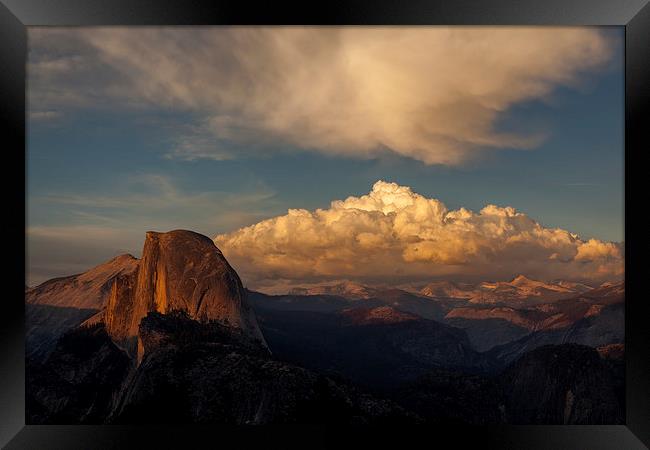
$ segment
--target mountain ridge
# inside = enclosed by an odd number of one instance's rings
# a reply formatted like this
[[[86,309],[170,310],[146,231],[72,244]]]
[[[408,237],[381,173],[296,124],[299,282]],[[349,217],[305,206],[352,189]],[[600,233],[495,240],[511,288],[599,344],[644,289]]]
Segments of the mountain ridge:
[[[141,260],[123,254],[82,274],[51,280],[35,291],[47,295],[43,300],[62,305],[66,295],[74,303],[94,292],[102,310],[78,326],[73,325],[91,311],[50,305],[32,297],[26,306],[39,321],[28,329],[48,332],[46,316],[58,317],[52,334],[69,327],[45,361],[28,358],[30,420],[40,423],[69,422],[162,422],[279,423],[307,421],[379,422],[393,418],[412,422],[411,406],[428,421],[481,423],[515,421],[520,411],[532,423],[581,423],[618,419],[619,385],[613,391],[607,384],[610,368],[621,366],[624,282],[603,284],[595,289],[557,280],[550,284],[521,276],[506,282],[480,283],[487,292],[505,296],[505,301],[477,303],[470,297],[427,296],[397,288],[372,287],[353,282],[316,286],[303,293],[271,296],[246,290],[237,274],[211,239],[187,230],[146,233]],[[528,385],[543,394],[546,385],[534,376],[555,353],[564,359],[558,368],[571,368],[557,379],[538,416],[529,411]],[[598,372],[582,384],[570,361],[579,357]],[[389,392],[404,383],[417,383],[408,391],[406,404],[398,390],[392,403],[371,396]],[[437,281],[437,293],[456,288],[456,295],[464,295],[472,285]],[[592,388],[608,389],[608,393],[592,396],[605,402],[593,416],[588,404]],[[517,386],[517,395],[501,395],[511,383]],[[621,370],[615,369],[612,375],[620,385]],[[47,348],[37,345],[34,350],[43,353]],[[360,394],[353,385],[369,391]],[[565,413],[554,412],[559,404]]]
[[[540,281],[527,276],[523,274],[519,274],[508,281],[483,281],[474,283],[445,280],[433,281],[420,286],[407,284],[397,287],[405,292],[430,298],[466,300],[474,304],[492,304],[503,303],[511,306],[515,306],[556,301],[604,287],[609,283],[594,287],[583,283],[566,280]],[[367,285],[356,281],[344,280],[317,283],[289,288],[284,295],[299,295],[306,296],[327,295],[340,296],[348,299],[363,300],[375,297],[394,287]],[[610,284],[620,283],[615,281]]]
[[[191,318],[204,322],[212,320],[220,321],[241,329],[263,342],[264,338],[259,328],[253,311],[247,303],[246,292],[237,274],[211,239],[195,232],[184,230],[175,230],[164,233],[151,231],[146,233],[142,256],[137,271],[115,278],[103,318],[109,335],[119,341],[131,340],[137,336],[140,320],[152,311],[163,313],[174,310],[186,311]]]
[[[121,275],[128,275],[137,269],[139,260],[128,253],[117,256],[82,273],[68,276],[53,278],[27,290],[25,295],[26,303],[86,309],[101,309],[106,305],[112,284],[115,278]]]

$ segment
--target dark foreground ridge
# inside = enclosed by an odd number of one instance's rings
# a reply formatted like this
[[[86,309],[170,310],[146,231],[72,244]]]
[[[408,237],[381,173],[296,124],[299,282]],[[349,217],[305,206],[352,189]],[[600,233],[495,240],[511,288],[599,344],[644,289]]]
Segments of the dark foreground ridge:
[[[335,375],[331,376],[272,358],[266,348],[240,330],[217,322],[201,323],[192,319],[183,311],[174,311],[164,315],[152,311],[140,322],[139,335],[143,353],[140,365],[114,344],[101,323],[67,332],[61,339],[45,364],[34,364],[28,367],[28,419],[31,424],[62,423],[209,423],[242,424],[323,423],[436,423],[459,424],[532,423],[575,424],[622,423],[622,385],[618,387],[610,361],[603,360],[594,348],[572,344],[541,347],[527,354],[496,377],[435,368],[413,380],[395,384],[392,389],[368,390]]]
[[[116,347],[101,324],[77,329],[63,336],[46,365],[30,367],[28,384],[29,423],[214,423],[239,424],[324,423],[417,423],[417,418],[393,402],[374,398],[350,385],[296,366],[272,360],[266,348],[240,331],[217,322],[201,323],[190,318],[186,312],[175,311],[165,315],[153,311],[142,320],[139,331],[144,353],[140,364],[136,366],[126,353]]]

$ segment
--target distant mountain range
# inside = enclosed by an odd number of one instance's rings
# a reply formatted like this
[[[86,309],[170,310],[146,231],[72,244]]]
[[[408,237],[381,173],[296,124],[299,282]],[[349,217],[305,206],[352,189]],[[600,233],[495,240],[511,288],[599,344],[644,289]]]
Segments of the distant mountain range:
[[[308,296],[317,295],[332,295],[341,296],[350,299],[366,299],[371,297],[379,290],[359,283],[347,281],[333,284],[325,284],[306,287],[300,287],[292,288],[288,293],[288,295],[304,295]]]
[[[510,281],[486,281],[478,283],[469,283],[446,281],[434,281],[420,287],[406,285],[401,287],[402,290],[427,297],[438,299],[461,299],[477,304],[509,304],[515,306],[536,303],[545,303],[588,292],[596,288],[583,283],[561,280],[546,282],[531,279],[523,275],[518,275]],[[387,288],[366,286],[360,283],[347,281],[332,283],[324,283],[302,287],[292,288],[286,295],[334,295],[352,299],[367,299],[375,296]]]
[[[380,287],[345,281],[295,288],[283,296],[245,290],[236,272],[209,238],[189,231],[179,230],[167,233],[147,232],[141,260],[124,254],[81,274],[52,280],[26,291],[28,410],[29,423],[113,423],[182,421],[197,422],[257,423],[319,422],[372,423],[387,421],[450,423],[620,423],[622,419],[622,360],[624,353],[624,281],[593,286],[561,280],[542,282],[520,275],[509,281],[470,283],[435,281],[422,286]],[[532,397],[545,389],[536,372],[551,378],[546,403],[537,404]],[[587,377],[575,363],[584,361]]]

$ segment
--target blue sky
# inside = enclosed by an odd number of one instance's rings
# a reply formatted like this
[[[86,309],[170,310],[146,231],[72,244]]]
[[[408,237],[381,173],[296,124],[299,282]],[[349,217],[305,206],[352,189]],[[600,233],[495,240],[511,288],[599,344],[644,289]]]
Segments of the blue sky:
[[[127,250],[138,256],[145,230],[189,228],[213,237],[285,213],[290,208],[327,208],[331,201],[366,194],[377,180],[392,181],[426,197],[439,199],[451,209],[462,207],[477,211],[489,204],[515,207],[548,228],[560,227],[586,238],[623,242],[623,79],[622,29],[600,30],[612,47],[611,55],[597,69],[581,71],[569,84],[557,83],[549,92],[512,102],[500,110],[490,125],[494,133],[507,132],[545,136],[539,143],[522,148],[496,144],[462,151],[474,155],[458,163],[432,163],[390,148],[357,155],[350,151],[320,151],[311,144],[303,146],[291,139],[275,139],[276,133],[255,142],[199,132],[201,151],[212,146],[227,149],[228,157],[176,157],[172,151],[182,137],[203,121],[204,111],[180,105],[129,105],[117,96],[102,93],[94,102],[66,103],[58,99],[43,105],[36,94],[30,100],[30,111],[35,112],[28,122],[27,187],[30,268],[28,277],[32,284],[54,276],[77,272]],[[66,41],[61,44],[67,51],[56,53],[54,44],[42,45],[37,34],[32,34],[32,47],[39,57],[85,52]],[[85,79],[74,77],[77,86],[34,76],[30,89],[36,91],[55,85],[58,93],[79,88]],[[88,80],[89,92],[99,88]],[[261,150],[246,151],[251,146]]]

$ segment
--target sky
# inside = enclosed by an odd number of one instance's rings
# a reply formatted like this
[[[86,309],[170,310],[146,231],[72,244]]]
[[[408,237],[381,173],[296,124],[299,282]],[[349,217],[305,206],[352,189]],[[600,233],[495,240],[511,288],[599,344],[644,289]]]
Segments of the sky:
[[[476,27],[304,28],[171,27],[103,28],[30,28],[28,66],[27,227],[28,251],[27,284],[34,285],[53,277],[79,273],[125,251],[139,257],[146,230],[190,229],[212,237],[249,286],[260,288],[350,278],[367,282],[437,279],[504,279],[524,270],[531,277],[601,281],[623,275],[623,28]]]

